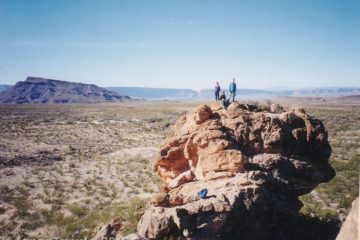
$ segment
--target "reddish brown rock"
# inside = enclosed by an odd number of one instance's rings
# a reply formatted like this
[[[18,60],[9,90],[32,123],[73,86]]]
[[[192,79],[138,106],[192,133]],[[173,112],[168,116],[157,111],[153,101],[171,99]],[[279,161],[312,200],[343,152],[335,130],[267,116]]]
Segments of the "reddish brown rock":
[[[154,206],[169,206],[169,197],[170,197],[168,193],[162,192],[161,192],[157,194],[152,198],[151,203]]]
[[[277,212],[297,213],[301,206],[298,196],[308,193],[320,183],[328,181],[335,175],[328,161],[332,150],[327,139],[327,132],[321,121],[308,115],[302,108],[284,112],[282,106],[273,106],[272,112],[265,112],[253,105],[233,103],[226,110],[217,103],[213,103],[209,106],[201,105],[192,112],[180,117],[174,126],[174,134],[162,143],[154,160],[154,169],[169,187],[154,198],[153,204],[145,213],[138,225],[138,235],[142,238],[154,239],[169,236],[183,236],[189,239],[226,239],[230,236],[240,236],[244,239],[270,239],[274,237],[269,224]],[[205,187],[208,191],[208,196],[204,199],[198,198],[197,193]]]
[[[243,172],[247,163],[253,163],[252,158],[258,158],[264,154],[277,154],[281,156],[298,158],[305,162],[315,161],[317,165],[326,164],[331,152],[331,148],[327,140],[327,133],[322,123],[318,120],[307,115],[303,109],[297,109],[279,114],[267,112],[258,112],[254,106],[234,103],[228,107],[227,111],[215,104],[210,107],[203,105],[199,106],[195,111],[180,118],[174,126],[174,136],[167,139],[163,142],[154,161],[154,168],[163,179],[169,183],[183,173],[189,171],[193,173],[196,179],[210,179],[214,172]],[[328,176],[322,176],[325,181],[333,175],[333,171],[328,171]],[[191,181],[194,179],[189,177],[187,181]]]
[[[283,108],[281,105],[277,104],[271,104],[270,107],[270,112],[273,113],[282,113],[284,109]]]

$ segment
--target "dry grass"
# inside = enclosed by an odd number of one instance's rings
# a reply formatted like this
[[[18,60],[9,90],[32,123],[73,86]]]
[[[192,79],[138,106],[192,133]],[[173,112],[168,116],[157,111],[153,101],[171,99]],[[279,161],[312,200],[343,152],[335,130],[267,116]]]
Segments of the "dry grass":
[[[132,204],[144,206],[147,199],[157,190],[159,180],[152,172],[151,160],[159,144],[170,131],[170,127],[179,116],[198,103],[159,102],[73,105],[0,105],[0,232],[0,236],[9,237],[21,236],[40,237],[91,237],[98,225],[106,223],[117,214],[123,215],[124,221],[129,221],[123,231],[127,232],[134,230],[135,217],[130,214]]]
[[[330,162],[336,172],[336,177],[328,183],[321,184],[313,191],[309,194],[300,198],[306,204],[302,211],[307,214],[316,215],[324,218],[329,217],[344,219],[347,215],[352,202],[359,194],[360,153],[360,106],[332,105],[326,106],[308,107],[306,109],[308,113],[321,119],[328,130],[329,134],[329,140],[333,150]]]
[[[134,231],[134,226],[148,200],[157,189],[160,179],[152,173],[151,160],[159,144],[171,132],[170,127],[180,115],[199,104],[198,102],[128,102],[130,103],[74,105],[0,105],[0,236],[12,238],[16,236],[43,237],[65,237],[70,238],[91,237],[99,226],[118,216],[125,222],[124,234]],[[345,216],[351,202],[358,194],[359,176],[360,106],[321,105],[316,107],[312,106],[304,107],[310,114],[322,119],[329,131],[331,144],[334,152],[331,159],[332,164],[337,171],[337,177],[328,184],[322,184],[312,193],[301,198],[305,201],[304,213],[327,217]]]

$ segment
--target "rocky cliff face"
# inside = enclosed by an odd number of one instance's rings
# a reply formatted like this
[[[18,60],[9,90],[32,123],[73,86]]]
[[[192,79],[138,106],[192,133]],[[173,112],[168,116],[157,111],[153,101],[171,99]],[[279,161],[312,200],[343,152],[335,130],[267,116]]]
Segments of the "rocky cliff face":
[[[75,83],[63,81],[42,78],[28,77],[25,81],[19,82],[14,86],[5,91],[0,93],[0,103],[15,103],[19,104],[28,103],[88,103],[111,102],[116,102],[131,99],[127,96],[123,96],[92,84]]]
[[[165,183],[160,192],[153,199],[150,207],[140,219],[136,235],[132,235],[130,239],[159,239],[167,237],[194,239],[294,239],[291,233],[282,228],[282,224],[289,222],[288,218],[297,214],[302,204],[297,198],[301,195],[308,193],[320,183],[329,181],[336,174],[328,162],[331,152],[327,132],[321,121],[306,114],[304,110],[298,109],[284,112],[280,106],[272,106],[271,112],[261,111],[256,106],[233,103],[226,110],[215,102],[209,106],[201,105],[192,112],[181,117],[174,126],[174,134],[162,143],[154,160],[154,169]],[[207,189],[209,194],[203,199],[196,194],[203,189]]]

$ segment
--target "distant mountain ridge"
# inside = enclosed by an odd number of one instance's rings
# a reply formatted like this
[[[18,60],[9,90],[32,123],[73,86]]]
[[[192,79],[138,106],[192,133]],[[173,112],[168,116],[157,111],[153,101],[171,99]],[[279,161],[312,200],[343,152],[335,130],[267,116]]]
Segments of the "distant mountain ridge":
[[[187,89],[165,88],[156,88],[134,87],[109,87],[106,89],[108,89],[112,91],[121,93],[125,93],[131,97],[131,98],[146,99],[182,99],[197,98],[198,94],[198,92],[191,89]]]
[[[308,88],[300,89],[278,90],[256,89],[248,89],[238,88],[237,93],[237,99],[256,99],[275,98],[281,96],[320,96],[341,96],[360,95],[360,88],[352,87],[330,87],[328,88]],[[114,92],[125,93],[133,98],[148,99],[210,99],[214,98],[214,89],[202,89],[199,91],[197,91],[190,89],[162,88],[127,87],[108,87],[107,89],[114,91]],[[229,96],[229,92],[227,88],[220,91],[225,91],[226,96]]]
[[[15,85],[0,93],[0,103],[15,103],[19,104],[30,103],[90,103],[113,102],[119,102],[130,99],[130,97],[113,92],[104,88],[102,88],[92,84],[88,84],[69,82],[60,80],[48,79],[36,77],[29,77],[24,81],[20,81]]]
[[[86,93],[79,90],[72,92],[79,97],[66,100],[66,96],[69,92],[62,92],[59,90],[62,86],[61,82],[72,84],[81,84],[79,83],[72,83],[58,80],[30,77],[24,82],[19,82],[17,88],[20,88],[19,84],[25,85],[29,83],[38,84],[37,88],[41,88],[40,85],[44,84],[44,80],[57,82],[57,87],[59,91],[56,95],[56,99],[50,96],[49,100],[44,99],[40,100],[35,100],[28,96],[15,96],[22,93],[11,90],[12,94],[7,93],[4,99],[4,92],[1,92],[15,86],[5,85],[0,85],[0,98],[0,102],[34,102],[38,103],[43,101],[48,103],[73,102],[97,102],[122,101],[129,98],[155,100],[175,100],[214,99],[214,89],[202,89],[198,91],[191,89],[169,88],[128,87],[113,87],[101,88],[104,91],[112,92],[110,94],[105,92],[101,93],[94,90],[95,87],[101,89],[99,87],[89,84],[84,84],[79,89],[94,89],[93,93],[90,91]],[[292,89],[288,88],[276,89],[245,89],[238,85],[237,95],[236,99],[268,99],[286,96],[294,97],[338,97],[356,95],[360,95],[360,87],[329,87],[307,88],[302,88]],[[224,87],[221,91],[225,90],[226,96],[230,96],[227,87]],[[73,85],[68,85],[69,88],[77,88]],[[49,89],[54,89],[49,85],[48,85]],[[64,94],[65,100],[60,94]],[[88,97],[93,94],[93,98]],[[122,94],[126,94],[128,96],[123,96]],[[13,100],[19,98],[15,101]]]
[[[2,92],[10,88],[11,87],[13,86],[10,85],[0,84],[0,92]]]
[[[237,90],[237,98],[272,98],[282,96],[295,96],[299,97],[301,96],[308,97],[320,96],[318,97],[333,96],[345,96],[356,95],[360,94],[360,88],[354,87],[327,87],[329,88],[323,87],[325,88],[304,88],[284,90],[248,89],[241,89],[241,88]],[[214,98],[214,89],[202,89],[199,93],[199,98]],[[225,91],[226,95],[228,96],[229,92],[226,88]]]

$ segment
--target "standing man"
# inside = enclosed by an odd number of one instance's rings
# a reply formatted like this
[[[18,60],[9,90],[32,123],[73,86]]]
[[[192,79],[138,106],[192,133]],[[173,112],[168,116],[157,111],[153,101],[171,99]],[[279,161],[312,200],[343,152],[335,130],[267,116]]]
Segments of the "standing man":
[[[219,97],[219,95],[221,88],[218,81],[217,83],[216,81],[215,90],[215,97],[216,101],[220,100]]]
[[[229,88],[230,94],[229,101],[231,98],[232,96],[232,101],[233,103],[235,98],[236,92],[236,87],[235,78],[233,78],[233,80],[230,84]]]

